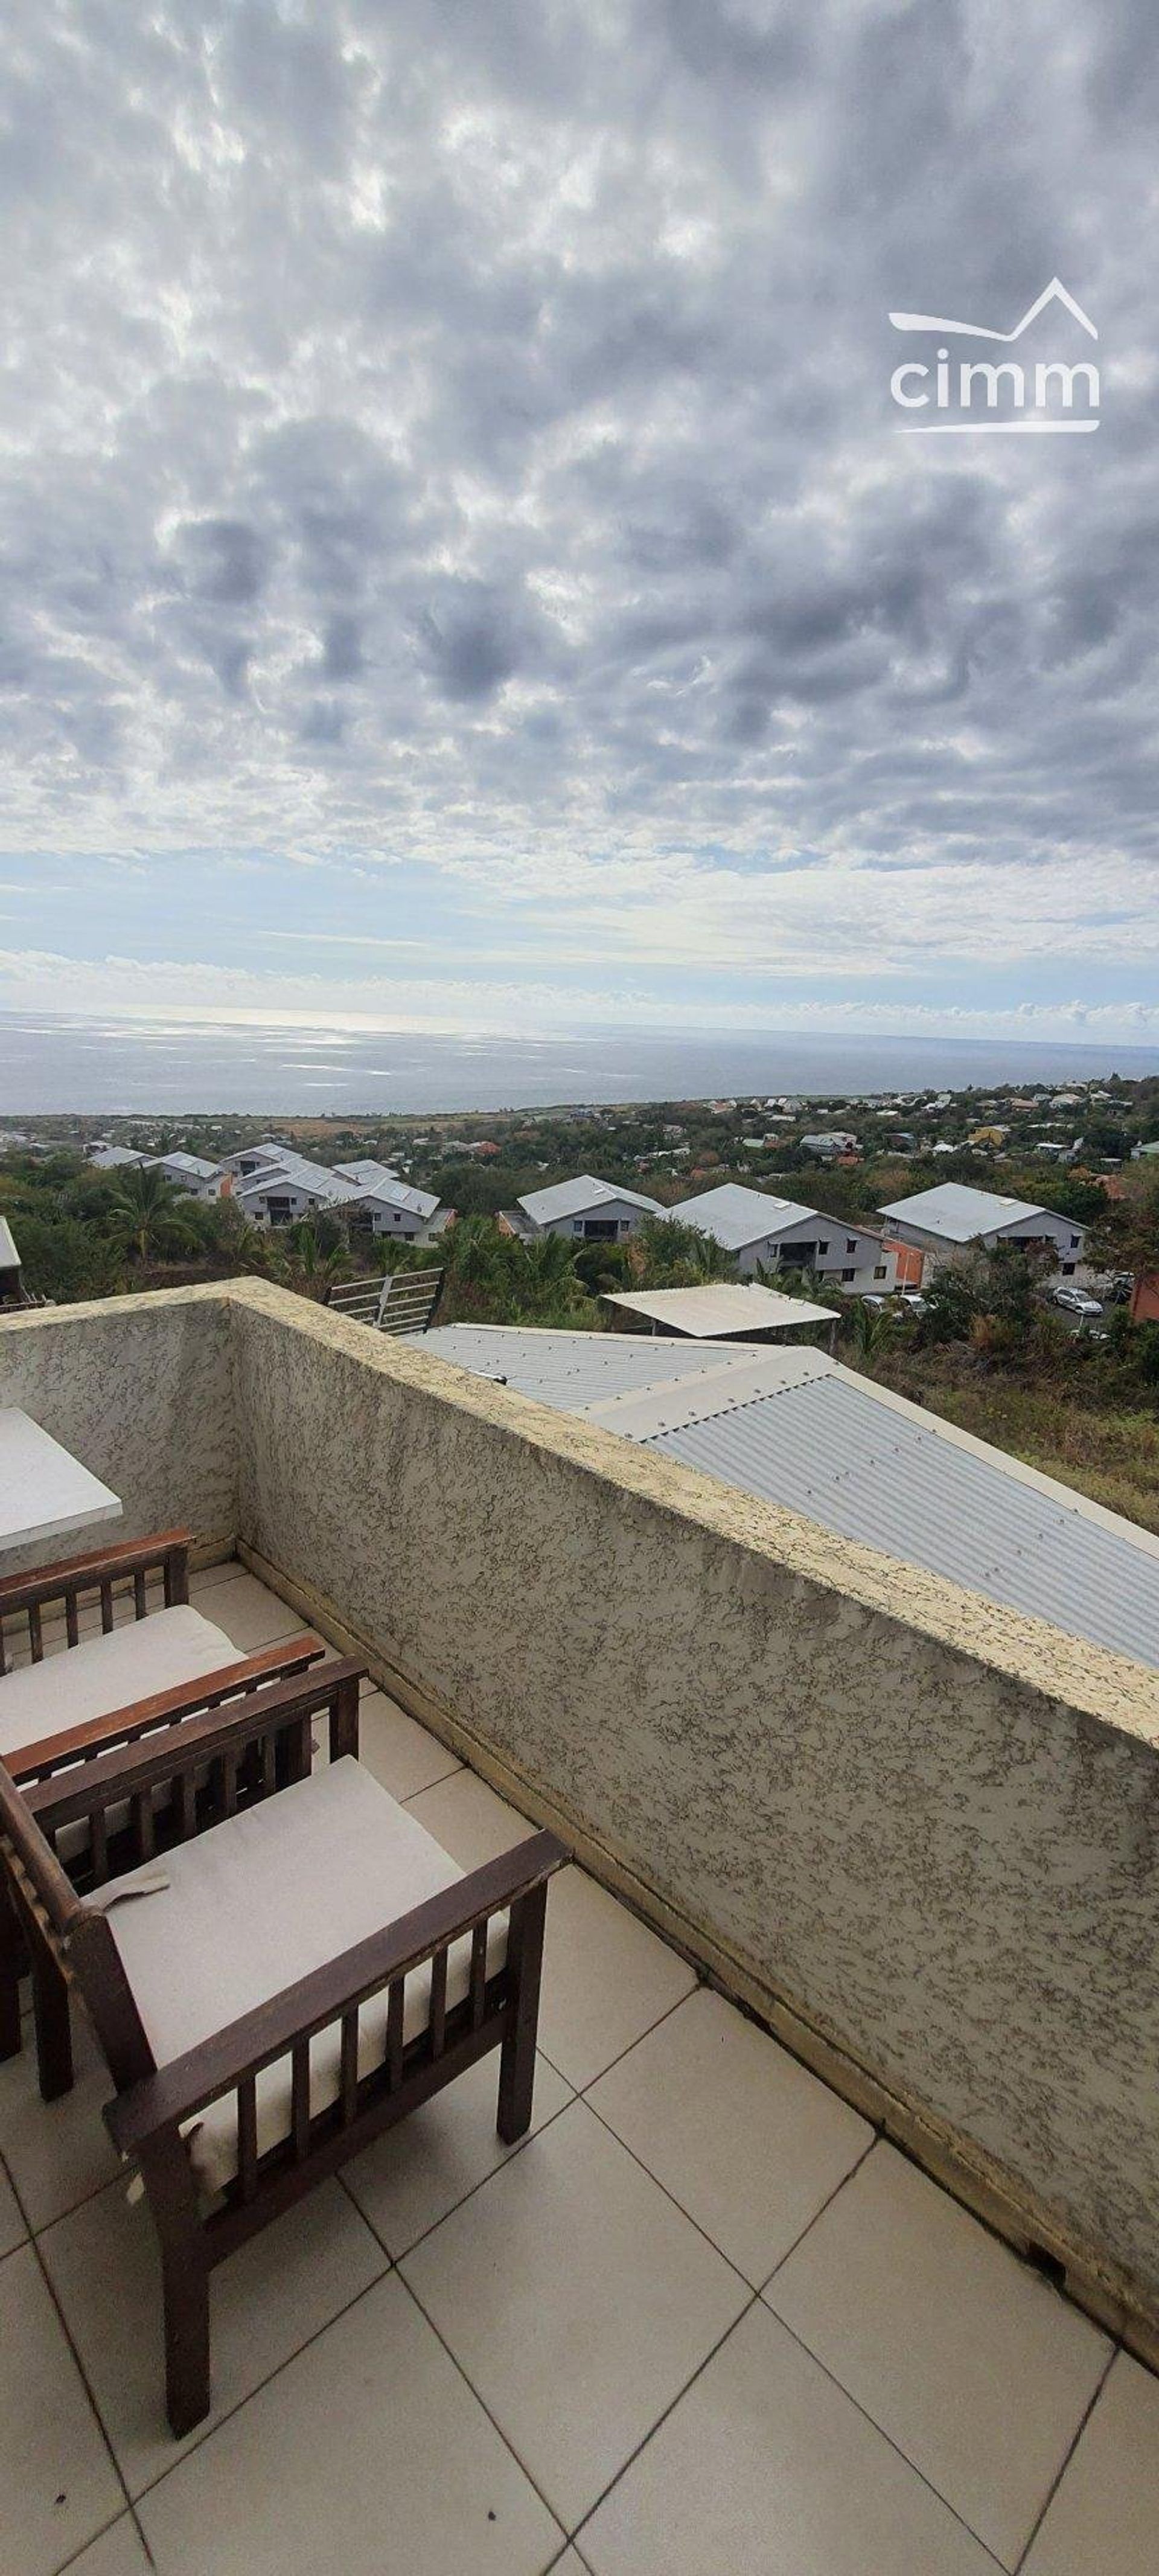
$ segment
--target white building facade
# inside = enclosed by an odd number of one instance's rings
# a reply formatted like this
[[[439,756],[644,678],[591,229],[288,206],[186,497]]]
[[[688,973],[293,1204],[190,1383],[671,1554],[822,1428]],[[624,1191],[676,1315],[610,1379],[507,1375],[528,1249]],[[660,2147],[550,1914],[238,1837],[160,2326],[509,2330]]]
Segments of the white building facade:
[[[662,1217],[668,1212],[652,1198],[601,1181],[590,1175],[583,1176],[524,1195],[517,1204],[523,1223],[520,1229],[534,1236],[553,1234],[572,1241],[617,1243],[627,1239],[647,1217]]]
[[[735,1258],[740,1277],[752,1277],[758,1270],[807,1272],[852,1295],[890,1292],[896,1283],[896,1257],[872,1230],[740,1184],[729,1183],[678,1204],[668,1213],[708,1234]]]
[[[1084,1230],[1076,1221],[1042,1207],[954,1182],[913,1194],[882,1209],[891,1234],[922,1251],[926,1276],[977,1251],[990,1251],[1005,1243],[1048,1252],[1062,1277],[1071,1277],[1083,1258]]]

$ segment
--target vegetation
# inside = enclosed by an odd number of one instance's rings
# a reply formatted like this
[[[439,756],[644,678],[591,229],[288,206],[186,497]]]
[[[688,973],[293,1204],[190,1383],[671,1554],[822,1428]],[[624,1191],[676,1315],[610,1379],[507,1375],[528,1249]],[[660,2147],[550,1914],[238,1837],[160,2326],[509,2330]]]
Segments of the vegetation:
[[[805,1202],[839,1220],[864,1221],[893,1199],[950,1179],[1047,1205],[1087,1227],[1089,1258],[1105,1273],[1159,1273],[1159,1179],[1154,1160],[1128,1158],[1159,1138],[1159,1080],[1124,1084],[1110,1077],[1099,1100],[1057,1103],[1044,1096],[924,1098],[900,1106],[816,1100],[773,1112],[769,1103],[661,1103],[609,1110],[521,1112],[491,1118],[282,1121],[282,1136],[325,1161],[375,1154],[457,1211],[457,1222],[426,1248],[385,1247],[327,1212],[275,1234],[249,1226],[230,1199],[201,1203],[143,1167],[94,1171],[80,1151],[93,1122],[36,1120],[38,1151],[0,1155],[0,1213],[12,1221],[30,1289],[57,1301],[194,1279],[257,1273],[318,1299],[335,1280],[392,1266],[445,1266],[443,1317],[588,1330],[610,1329],[609,1290],[678,1287],[734,1275],[732,1262],[712,1240],[670,1214],[648,1219],[627,1244],[584,1244],[550,1236],[528,1242],[496,1219],[524,1193],[583,1170],[653,1197],[663,1207],[730,1178]],[[839,1354],[848,1364],[1149,1527],[1159,1529],[1159,1324],[1131,1325],[1123,1307],[1110,1306],[1095,1331],[1079,1330],[1046,1300],[1041,1264],[1011,1248],[944,1270],[926,1290],[924,1312],[847,1300],[830,1283],[774,1272],[772,1284],[830,1306],[839,1318]],[[181,1147],[217,1158],[264,1135],[259,1121],[221,1118],[188,1122],[112,1122],[117,1141],[154,1154]],[[860,1159],[822,1164],[803,1147],[800,1135],[838,1123],[859,1133]]]

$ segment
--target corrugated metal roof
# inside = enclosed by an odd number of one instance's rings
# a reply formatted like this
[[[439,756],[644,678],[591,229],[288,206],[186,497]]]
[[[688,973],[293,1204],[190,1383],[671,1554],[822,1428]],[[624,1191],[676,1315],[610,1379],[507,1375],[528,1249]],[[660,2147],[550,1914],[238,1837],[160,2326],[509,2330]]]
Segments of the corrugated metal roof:
[[[947,1183],[921,1191],[882,1208],[885,1218],[905,1222],[963,1244],[1010,1224],[1053,1213],[1039,1206],[961,1184]]]
[[[721,1352],[711,1346],[589,1333],[461,1324],[438,1326],[423,1337],[423,1348],[474,1373],[505,1382],[517,1391],[567,1411],[580,1411],[587,1404],[612,1395],[651,1388],[660,1378],[697,1374],[720,1364]]]
[[[423,1345],[459,1365],[601,1425],[901,1560],[927,1569],[1153,1667],[1159,1667],[1159,1550],[1149,1535],[983,1444],[977,1444],[816,1351],[458,1325],[435,1329]]]
[[[721,1281],[702,1285],[643,1293],[607,1292],[603,1301],[664,1325],[668,1331],[708,1339],[834,1321],[833,1309],[776,1292],[759,1284]]]
[[[1121,1533],[1011,1476],[998,1452],[984,1458],[945,1439],[930,1421],[910,1419],[859,1387],[842,1369],[695,1424],[656,1435],[647,1443],[738,1488],[804,1513],[824,1526],[955,1580],[999,1602],[1049,1620],[1059,1627],[1159,1667],[1159,1562],[1123,1524]]]
[[[629,1188],[608,1184],[590,1175],[582,1175],[523,1195],[517,1203],[536,1225],[544,1225],[569,1216],[577,1216],[613,1202],[622,1202],[648,1214],[663,1215],[660,1203]]]

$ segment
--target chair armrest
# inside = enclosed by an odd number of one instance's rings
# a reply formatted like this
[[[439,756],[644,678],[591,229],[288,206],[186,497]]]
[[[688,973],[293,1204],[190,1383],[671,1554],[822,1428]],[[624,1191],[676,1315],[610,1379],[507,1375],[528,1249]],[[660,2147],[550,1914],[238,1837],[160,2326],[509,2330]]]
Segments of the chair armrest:
[[[330,1707],[332,1716],[353,1701],[353,1740],[339,1749],[357,1752],[357,1687],[365,1669],[353,1658],[329,1662],[317,1670],[233,1697],[203,1715],[193,1715],[179,1725],[152,1729],[144,1738],[84,1762],[23,1792],[26,1804],[39,1823],[54,1828],[84,1818],[127,1796],[141,1795],[224,1754],[239,1755],[251,1741],[275,1733],[279,1727]]]
[[[175,1725],[259,1685],[298,1674],[323,1657],[325,1647],[305,1631],[206,1674],[4,1755],[6,1766],[17,1783],[39,1779],[85,1756],[92,1757],[159,1727]]]
[[[539,1832],[291,1985],[201,2044],[133,2085],[105,2108],[104,2115],[113,2142],[123,2156],[132,2156],[163,2132],[183,2122],[337,2019],[497,1913],[544,1884],[571,1856],[549,1832]]]
[[[28,1608],[41,1606],[46,1600],[153,1570],[172,1561],[179,1561],[184,1578],[192,1535],[188,1529],[176,1528],[0,1579],[0,1617]]]

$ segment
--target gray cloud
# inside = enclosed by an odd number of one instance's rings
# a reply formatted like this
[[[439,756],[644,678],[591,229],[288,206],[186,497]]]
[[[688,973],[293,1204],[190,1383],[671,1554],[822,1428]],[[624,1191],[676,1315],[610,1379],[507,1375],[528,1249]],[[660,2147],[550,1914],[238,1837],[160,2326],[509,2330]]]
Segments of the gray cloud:
[[[1001,848],[1009,865],[1154,854],[1155,583],[1159,520],[1150,196],[1158,51],[1153,13],[1129,0],[1039,0],[1005,13],[980,0],[820,0],[807,12],[768,0],[489,0],[305,0],[298,10],[74,0],[25,0],[10,51],[0,181],[6,216],[6,441],[0,468],[0,738],[12,780],[7,829],[15,846],[191,843],[413,850],[446,865],[501,847],[601,856],[631,824],[645,848],[975,862]],[[908,441],[887,396],[896,304],[1012,322],[1055,270],[1099,316],[1108,397],[1098,440]]]

